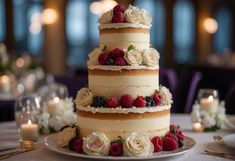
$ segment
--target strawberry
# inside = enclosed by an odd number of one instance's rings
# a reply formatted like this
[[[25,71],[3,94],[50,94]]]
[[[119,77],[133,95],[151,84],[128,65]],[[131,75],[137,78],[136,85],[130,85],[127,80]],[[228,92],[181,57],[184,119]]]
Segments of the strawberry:
[[[173,129],[177,129],[177,126],[173,124],[171,124],[170,127],[170,131]]]
[[[123,144],[117,143],[112,143],[110,147],[109,154],[109,155],[114,156],[121,156],[123,153]]]
[[[157,152],[162,151],[163,147],[163,142],[161,137],[157,136],[156,136],[154,137],[153,137],[151,141],[154,146],[154,152]]]
[[[176,135],[179,141],[183,141],[184,140],[184,136],[182,131],[178,129],[176,131]]]
[[[106,52],[101,54],[100,54],[98,58],[98,61],[100,65],[106,65],[109,58],[108,54]]]
[[[115,23],[124,23],[125,22],[125,18],[123,13],[119,11],[117,11],[112,18],[112,22]]]
[[[119,106],[119,100],[116,98],[109,98],[111,99],[107,99],[106,102],[106,103],[108,107],[115,108]]]
[[[120,98],[120,105],[123,107],[129,108],[132,107],[133,101],[133,99],[131,95],[125,94]]]
[[[121,57],[120,57],[116,59],[114,63],[114,64],[119,66],[123,66],[127,65],[127,63],[125,59]]]
[[[156,105],[160,105],[162,102],[162,98],[160,94],[159,93],[155,93],[153,96],[153,97],[155,104]]]
[[[164,137],[163,140],[163,150],[166,151],[172,151],[178,149],[178,142],[176,142],[174,138],[170,137]]]
[[[113,13],[116,14],[117,12],[121,12],[124,13],[125,11],[124,7],[121,5],[120,4],[116,5],[113,9]]]
[[[144,97],[143,96],[139,96],[134,100],[133,105],[136,107],[145,107],[146,103],[146,101]]]

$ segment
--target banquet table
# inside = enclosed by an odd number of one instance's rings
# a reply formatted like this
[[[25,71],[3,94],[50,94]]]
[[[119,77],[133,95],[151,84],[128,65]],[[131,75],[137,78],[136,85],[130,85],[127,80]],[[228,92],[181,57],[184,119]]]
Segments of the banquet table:
[[[204,160],[209,161],[224,160],[235,160],[235,158],[227,158],[208,155],[202,153],[205,149],[218,152],[222,152],[233,153],[235,154],[235,150],[227,147],[224,145],[220,145],[216,144],[213,140],[213,135],[218,135],[223,136],[234,133],[235,131],[225,130],[220,130],[216,132],[198,133],[192,131],[192,126],[190,118],[190,115],[184,114],[172,114],[171,119],[171,123],[173,123],[180,126],[186,136],[193,138],[196,142],[196,145],[189,151],[181,155],[164,158],[154,160],[174,161],[181,160],[193,161]],[[42,143],[46,135],[40,137],[39,141],[37,143],[37,149],[29,152],[22,153],[4,160],[7,161],[42,161],[40,160],[47,161],[47,160],[54,161],[83,161],[88,160],[82,158],[74,157],[61,154],[51,151],[45,147]],[[5,122],[0,124],[0,147],[5,146],[10,146],[16,144],[19,137],[19,135],[17,131],[15,122]],[[235,115],[231,115],[230,118],[235,119]]]

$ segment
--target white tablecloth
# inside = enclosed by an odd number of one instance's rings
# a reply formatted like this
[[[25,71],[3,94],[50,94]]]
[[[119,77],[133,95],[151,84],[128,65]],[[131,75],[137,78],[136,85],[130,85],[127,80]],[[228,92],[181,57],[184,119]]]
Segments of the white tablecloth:
[[[204,149],[220,152],[235,153],[235,150],[222,145],[218,145],[213,142],[213,135],[219,135],[224,136],[235,132],[235,131],[224,131],[222,130],[217,132],[203,133],[196,133],[192,132],[191,127],[190,115],[172,114],[171,119],[171,123],[173,123],[180,126],[186,136],[188,136],[192,138],[196,141],[196,145],[193,149],[186,153],[182,155],[175,157],[170,157],[157,160],[172,161],[182,160],[193,161],[200,161],[198,160],[204,161],[204,160],[208,161],[227,160],[231,160],[229,159],[202,154]],[[53,152],[49,150],[42,145],[40,143],[45,136],[41,136],[39,143],[39,148],[33,151],[20,154],[16,156],[6,159],[6,161],[42,161],[40,160],[47,161],[85,161],[85,159],[63,155]],[[0,123],[0,147],[5,146],[16,144],[18,139],[19,134],[17,132],[15,122],[9,122],[5,123]],[[235,116],[231,117],[235,118]]]

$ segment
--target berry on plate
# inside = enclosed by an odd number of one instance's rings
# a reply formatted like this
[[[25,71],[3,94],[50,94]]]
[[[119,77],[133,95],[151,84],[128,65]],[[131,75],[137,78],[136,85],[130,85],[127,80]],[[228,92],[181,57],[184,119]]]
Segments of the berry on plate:
[[[154,147],[154,152],[157,152],[162,151],[163,147],[163,142],[161,137],[157,136],[156,136],[154,137],[153,137],[151,141]]]
[[[136,107],[145,107],[146,103],[146,101],[144,97],[143,96],[139,96],[134,100],[133,105]]]
[[[83,152],[83,146],[82,148],[83,144],[83,139],[81,138],[76,138],[74,141],[74,148],[76,152],[81,153]]]
[[[110,98],[106,100],[106,103],[108,107],[115,108],[119,106],[119,100],[116,98]]]
[[[129,108],[132,107],[133,101],[133,99],[131,95],[125,94],[120,98],[120,105],[123,107]]]
[[[174,138],[170,137],[164,137],[163,140],[163,150],[166,151],[172,151],[178,149],[178,142],[176,142]]]
[[[170,137],[173,138],[177,143],[179,141],[177,136],[169,132],[163,137]]]
[[[178,140],[183,141],[184,140],[184,136],[182,131],[178,129],[176,131],[176,135],[178,139]]]
[[[121,156],[123,153],[123,144],[119,143],[112,143],[110,147],[109,154],[109,155],[114,156]]]

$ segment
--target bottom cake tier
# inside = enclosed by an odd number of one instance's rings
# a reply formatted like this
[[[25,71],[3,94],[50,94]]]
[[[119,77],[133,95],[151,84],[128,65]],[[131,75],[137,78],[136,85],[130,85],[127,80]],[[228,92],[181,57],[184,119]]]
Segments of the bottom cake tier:
[[[127,135],[132,132],[137,132],[144,133],[151,138],[155,136],[163,136],[169,131],[170,121],[170,105],[165,106],[160,106],[148,108],[114,108],[116,109],[108,108],[103,108],[81,107],[77,107],[77,121],[80,132],[81,137],[85,137],[93,132],[104,132],[108,138],[112,140],[118,138],[116,137],[120,136],[125,139]]]

